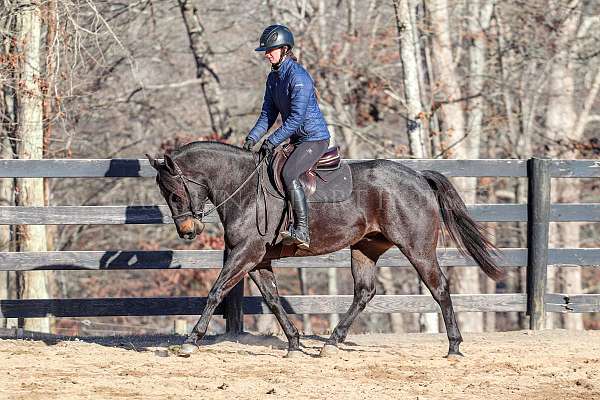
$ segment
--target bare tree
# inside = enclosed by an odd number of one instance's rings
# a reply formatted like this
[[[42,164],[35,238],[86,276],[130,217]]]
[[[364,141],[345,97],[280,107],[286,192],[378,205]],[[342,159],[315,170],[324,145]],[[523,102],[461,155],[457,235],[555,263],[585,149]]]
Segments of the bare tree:
[[[196,78],[202,81],[200,85],[209,117],[211,126],[213,132],[226,139],[232,134],[232,128],[229,121],[230,115],[221,92],[221,82],[211,58],[213,52],[209,43],[203,36],[205,29],[202,25],[196,0],[178,0],[184,22],[188,35],[190,46],[196,65]]]
[[[16,124],[16,120],[14,98],[14,93],[13,89],[6,80],[1,80],[0,87],[0,158],[5,159],[10,159],[14,158],[14,133]],[[15,21],[14,14],[0,14],[0,31],[7,32],[1,37],[0,48],[0,56],[8,58],[12,51],[13,35],[10,33],[15,31]],[[14,179],[10,178],[0,178],[0,206],[14,206]],[[2,225],[0,228],[0,251],[14,251],[12,229],[14,227]],[[7,299],[11,297],[10,286],[10,273],[3,270],[0,274],[0,298]],[[4,63],[0,68],[0,74],[4,76],[13,76],[15,70],[10,66]],[[0,327],[6,327],[8,321],[2,317],[0,320]]]
[[[17,45],[21,47],[23,58],[19,66],[19,79],[22,84],[17,93],[18,106],[17,125],[17,137],[20,141],[18,148],[18,155],[20,159],[43,159],[42,91],[39,83],[41,79],[40,50],[42,21],[40,6],[27,0],[23,0],[19,2],[18,16],[19,20],[18,27]],[[46,233],[44,225],[25,225],[18,228],[18,250],[23,251],[46,251]],[[21,206],[44,206],[44,193],[43,178],[26,178],[19,180],[18,185],[19,194],[17,204]],[[21,283],[20,298],[48,298],[46,271],[37,271],[21,274],[20,279]],[[25,329],[41,332],[49,332],[49,321],[46,317],[38,319],[27,319],[24,325]]]
[[[487,39],[489,33],[493,10],[494,10],[495,0],[469,0],[468,5],[467,26],[471,44],[469,48],[469,73],[468,86],[470,94],[475,97],[468,99],[467,128],[467,134],[471,141],[465,144],[471,147],[469,157],[473,156],[479,158],[479,153],[480,143],[483,136],[483,122],[485,107],[483,99],[483,92],[486,79],[487,63],[487,50],[488,46]],[[494,330],[488,327],[495,327],[494,313],[486,313],[486,330]],[[494,288],[494,283],[489,277],[484,277],[487,283],[487,287]]]
[[[556,42],[557,53],[551,70],[549,86],[550,91],[546,119],[550,137],[556,141],[575,142],[581,141],[582,137],[575,137],[578,116],[575,104],[575,67],[573,59],[574,42],[576,38],[581,20],[581,1],[571,1],[567,10],[562,9],[562,4],[553,4],[555,18],[562,20]],[[574,293],[582,293],[581,267],[571,266],[562,269],[549,268],[549,289],[555,292]],[[551,243],[553,247],[579,247],[581,223],[572,222],[552,225]],[[556,180],[553,185],[553,202],[579,203],[581,183],[562,180]],[[565,328],[579,330],[583,329],[582,314],[570,314],[565,316],[564,321]],[[552,155],[564,158],[576,158],[577,152],[568,149],[555,149]],[[558,321],[558,315],[548,318],[547,327],[554,327]]]
[[[423,75],[417,36],[417,26],[414,27],[416,2],[411,0],[394,0],[393,4],[395,13],[399,47],[400,58],[402,69],[402,84],[406,109],[405,123],[409,141],[410,156],[416,158],[426,158],[430,155],[427,149],[427,132],[426,128],[421,120],[426,114],[421,103],[422,97],[420,83]],[[439,332],[437,313],[425,313],[420,318],[421,330],[428,333]],[[380,275],[387,272],[388,276],[381,276],[387,293],[394,294],[393,289],[388,282],[392,280],[391,271],[381,270]],[[398,322],[392,318],[392,328],[398,330]],[[427,289],[421,281],[420,284],[421,292],[428,293]]]
[[[440,109],[443,121],[444,131],[448,141],[447,147],[451,148],[452,152],[446,154],[458,158],[479,158],[479,137],[475,137],[473,132],[467,132],[465,125],[466,118],[462,102],[461,77],[456,66],[451,37],[452,28],[450,21],[448,0],[430,0],[427,1],[432,33],[432,53],[435,55],[432,59],[435,81],[441,95],[443,95],[444,101]],[[455,293],[481,293],[478,269],[463,267],[456,267],[451,270],[450,279],[451,286]],[[458,313],[457,318],[464,331],[479,332],[483,330],[483,321],[481,313],[472,313],[464,314]],[[466,203],[475,203],[476,178],[460,178],[455,181],[462,196]]]

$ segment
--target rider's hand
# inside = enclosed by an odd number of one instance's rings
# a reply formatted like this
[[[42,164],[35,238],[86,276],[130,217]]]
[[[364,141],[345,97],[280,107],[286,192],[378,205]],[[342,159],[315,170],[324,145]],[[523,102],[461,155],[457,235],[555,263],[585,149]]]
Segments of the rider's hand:
[[[265,140],[262,145],[260,149],[260,154],[261,152],[264,156],[265,157],[270,157],[273,153],[276,146],[273,145],[269,140]]]
[[[243,146],[243,150],[244,149],[248,151],[251,151],[254,146],[256,143],[254,139],[247,137]]]

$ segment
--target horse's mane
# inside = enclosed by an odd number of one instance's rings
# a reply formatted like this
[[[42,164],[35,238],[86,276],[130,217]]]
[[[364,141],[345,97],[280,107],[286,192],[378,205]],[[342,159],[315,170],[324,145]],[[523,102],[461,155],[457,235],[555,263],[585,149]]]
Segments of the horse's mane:
[[[244,151],[239,147],[229,144],[221,142],[213,141],[195,141],[184,145],[176,149],[172,152],[172,156],[176,158],[181,157],[193,152],[194,153],[200,151],[211,151],[226,152],[231,154],[240,155],[248,153]]]

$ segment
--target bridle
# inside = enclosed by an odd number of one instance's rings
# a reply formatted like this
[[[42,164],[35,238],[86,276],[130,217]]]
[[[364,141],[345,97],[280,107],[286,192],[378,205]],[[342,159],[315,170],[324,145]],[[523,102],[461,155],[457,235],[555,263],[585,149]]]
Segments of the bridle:
[[[206,212],[204,210],[207,198],[207,196],[205,196],[200,208],[194,208],[193,198],[188,183],[189,182],[193,183],[206,189],[206,185],[186,176],[174,160],[172,160],[176,174],[176,176],[181,182],[184,187],[189,203],[189,210],[183,212],[172,216],[172,220],[176,221],[180,218],[190,216],[198,220],[202,223],[202,228],[200,234],[204,228],[203,218],[223,205],[240,191],[250,180],[257,172],[263,163],[267,159],[266,155],[256,163],[256,167],[240,186],[223,201]]]
[[[195,209],[193,202],[193,198],[189,187],[187,182],[190,182],[202,187],[207,188],[204,184],[186,176],[175,162],[173,159],[173,163],[176,174],[176,176],[181,182],[185,190],[188,199],[189,205],[189,210],[183,212],[176,215],[172,215],[172,219],[175,221],[183,217],[191,216],[201,221],[202,219],[207,213],[204,212],[204,208],[206,201],[207,196],[205,196],[200,209]]]

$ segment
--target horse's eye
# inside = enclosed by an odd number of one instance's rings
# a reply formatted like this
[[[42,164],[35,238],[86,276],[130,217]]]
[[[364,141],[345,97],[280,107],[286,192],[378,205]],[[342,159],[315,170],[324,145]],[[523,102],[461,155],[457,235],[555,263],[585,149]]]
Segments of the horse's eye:
[[[172,193],[168,196],[170,197],[170,201],[173,202],[177,203],[180,202],[181,198],[180,196],[174,193]]]

